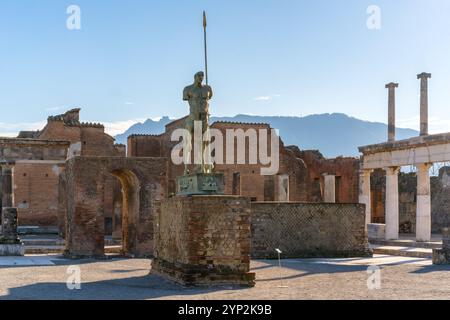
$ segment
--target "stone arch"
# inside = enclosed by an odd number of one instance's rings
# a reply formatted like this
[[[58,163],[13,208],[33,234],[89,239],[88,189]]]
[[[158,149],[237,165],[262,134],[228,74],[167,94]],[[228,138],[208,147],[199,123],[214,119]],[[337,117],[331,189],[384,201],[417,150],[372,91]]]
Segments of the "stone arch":
[[[128,169],[116,169],[111,172],[111,174],[120,180],[122,191],[122,238],[123,254],[131,254],[136,247],[136,228],[139,222],[139,211],[140,202],[139,204],[140,190],[140,181],[134,172]]]
[[[166,196],[167,186],[167,162],[165,158],[137,158],[115,157],[76,157],[69,160],[66,165],[65,175],[66,185],[66,246],[65,255],[72,258],[104,256],[104,201],[105,181],[112,175],[119,179],[122,187],[123,201],[122,228],[123,254],[132,257],[147,257],[153,255],[153,243],[154,239],[153,223],[154,217],[159,209],[159,202]]]

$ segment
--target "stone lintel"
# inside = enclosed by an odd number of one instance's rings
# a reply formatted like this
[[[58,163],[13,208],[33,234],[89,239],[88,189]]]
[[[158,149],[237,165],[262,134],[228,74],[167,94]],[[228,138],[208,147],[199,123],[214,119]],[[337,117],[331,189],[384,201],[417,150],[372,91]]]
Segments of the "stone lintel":
[[[391,151],[402,150],[420,147],[450,143],[450,132],[446,133],[415,137],[408,139],[389,142],[358,147],[359,151],[365,155]]]

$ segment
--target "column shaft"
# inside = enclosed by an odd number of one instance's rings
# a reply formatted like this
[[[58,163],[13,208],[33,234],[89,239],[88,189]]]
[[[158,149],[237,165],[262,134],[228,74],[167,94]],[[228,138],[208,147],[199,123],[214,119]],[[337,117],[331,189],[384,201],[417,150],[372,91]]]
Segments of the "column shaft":
[[[431,194],[429,170],[431,166],[430,164],[421,164],[417,166],[417,200],[416,223],[416,241],[431,241]]]
[[[336,179],[335,175],[330,175],[326,174],[325,176],[324,174],[324,202],[327,203],[335,203],[336,201]]]
[[[366,216],[366,230],[367,228],[367,224],[371,223],[371,184],[370,179],[372,170],[360,170],[359,177],[359,203],[364,204],[365,204],[366,208],[365,210]]]
[[[398,179],[399,167],[391,167],[386,169],[386,210],[385,214],[386,232],[386,240],[394,240],[399,238],[399,196]]]

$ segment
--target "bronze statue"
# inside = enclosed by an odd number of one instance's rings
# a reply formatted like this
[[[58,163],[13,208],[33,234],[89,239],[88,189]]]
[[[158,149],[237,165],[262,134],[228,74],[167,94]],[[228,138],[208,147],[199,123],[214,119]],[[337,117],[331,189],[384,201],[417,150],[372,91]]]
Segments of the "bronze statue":
[[[185,122],[185,128],[193,137],[194,133],[194,124],[196,121],[200,121],[202,126],[202,135],[209,130],[209,100],[212,98],[213,94],[212,88],[208,85],[203,85],[204,73],[200,71],[194,75],[194,83],[191,85],[186,87],[183,92],[183,100],[189,102],[190,109],[190,113]],[[197,169],[195,170],[199,173],[210,173],[212,169],[211,166],[204,163],[204,152],[206,148],[206,142],[202,142],[201,155],[200,154],[201,164],[197,164]],[[185,174],[188,174],[187,159],[190,159],[192,147],[192,140],[186,149],[187,151],[185,157]]]

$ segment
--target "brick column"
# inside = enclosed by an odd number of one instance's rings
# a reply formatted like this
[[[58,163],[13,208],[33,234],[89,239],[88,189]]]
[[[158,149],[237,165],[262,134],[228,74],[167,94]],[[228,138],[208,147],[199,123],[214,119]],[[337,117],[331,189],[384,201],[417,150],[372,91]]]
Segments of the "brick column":
[[[359,203],[361,204],[365,204],[365,212],[366,220],[365,218],[366,223],[365,224],[367,230],[367,224],[371,223],[371,176],[372,170],[360,170],[359,175]]]
[[[416,224],[416,241],[431,241],[431,194],[430,181],[429,170],[432,165],[427,163],[417,165],[417,201]]]
[[[398,181],[399,167],[390,167],[385,169],[386,171],[386,223],[386,240],[393,240],[398,239],[399,235],[399,194]]]

